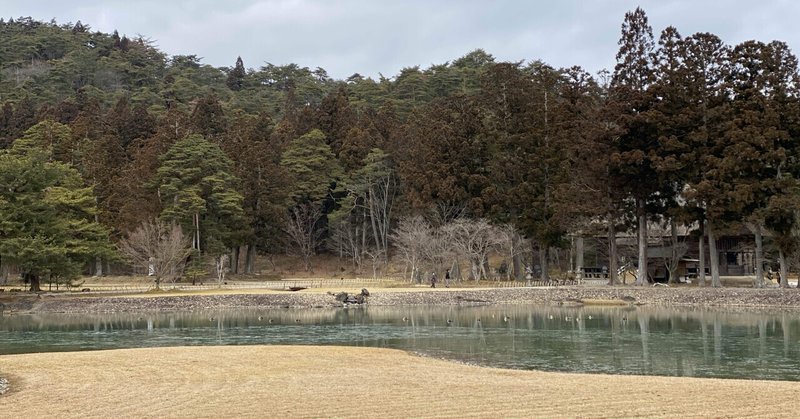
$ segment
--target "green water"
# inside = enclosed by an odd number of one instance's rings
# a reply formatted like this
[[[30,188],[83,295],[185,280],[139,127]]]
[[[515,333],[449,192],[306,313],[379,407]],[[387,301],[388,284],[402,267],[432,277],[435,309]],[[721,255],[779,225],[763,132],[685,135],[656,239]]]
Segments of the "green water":
[[[146,314],[18,315],[0,317],[0,354],[190,345],[249,345],[258,344],[345,345],[396,348],[434,357],[505,368],[624,374],[789,380],[800,381],[800,312],[733,312],[713,310],[675,310],[648,308],[587,307],[571,308],[515,305],[510,306],[454,307],[367,307],[354,309],[240,310]]]

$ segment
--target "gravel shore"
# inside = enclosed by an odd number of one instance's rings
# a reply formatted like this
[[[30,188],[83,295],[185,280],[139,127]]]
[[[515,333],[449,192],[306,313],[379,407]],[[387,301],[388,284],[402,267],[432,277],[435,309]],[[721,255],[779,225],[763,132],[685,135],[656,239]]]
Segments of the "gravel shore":
[[[731,307],[743,307],[789,309],[800,309],[800,290],[790,289],[711,288],[631,287],[593,287],[574,286],[545,288],[460,289],[456,288],[445,289],[393,288],[371,290],[366,304],[377,306],[422,305],[526,304],[551,305],[565,304],[569,305],[613,303],[662,306]],[[129,312],[196,310],[235,308],[279,308],[336,307],[344,305],[330,293],[308,290],[295,292],[251,293],[244,290],[240,293],[224,294],[171,295],[167,293],[150,296],[71,296],[59,295],[19,296],[12,299],[0,300],[0,309],[13,312],[48,313]],[[340,290],[356,294],[360,290]]]

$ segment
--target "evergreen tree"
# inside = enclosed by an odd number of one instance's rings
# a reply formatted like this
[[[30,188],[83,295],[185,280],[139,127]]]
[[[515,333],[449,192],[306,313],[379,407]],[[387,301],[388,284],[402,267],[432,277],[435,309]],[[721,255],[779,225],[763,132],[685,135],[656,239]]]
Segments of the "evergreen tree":
[[[291,202],[285,231],[303,259],[306,270],[311,271],[310,257],[315,254],[321,237],[321,225],[324,217],[323,208],[325,201],[331,199],[331,192],[336,186],[336,182],[342,178],[342,170],[325,139],[325,135],[319,130],[312,131],[294,140],[288,145],[281,158],[281,164],[289,174],[289,192]]]
[[[326,140],[334,154],[338,157],[351,129],[356,125],[357,121],[356,114],[350,105],[346,88],[341,87],[325,97],[320,104],[315,116],[316,126],[325,134]]]
[[[319,130],[312,131],[294,140],[288,145],[281,158],[281,164],[289,173],[291,181],[290,194],[295,203],[308,202],[319,203],[328,197],[337,179],[341,179],[342,171],[325,139],[325,135]]]
[[[766,214],[785,210],[787,215],[779,218],[789,218],[796,208],[795,199],[798,184],[794,176],[797,172],[790,161],[798,152],[798,139],[791,134],[798,132],[795,117],[797,110],[797,60],[784,43],[777,42],[769,44],[749,41],[735,47],[731,53],[730,60],[731,69],[728,84],[732,97],[728,109],[728,120],[721,169],[727,175],[732,187],[729,191],[729,197],[734,208],[746,221],[755,236],[756,246],[755,260],[756,274],[755,287],[763,287],[763,231],[765,227]],[[783,232],[791,228],[775,227]]]
[[[634,11],[626,13],[622,28],[622,35],[619,41],[620,48],[617,54],[617,61],[611,82],[609,96],[606,106],[617,126],[615,148],[610,157],[612,164],[610,175],[616,179],[615,184],[634,200],[634,214],[637,221],[638,239],[638,264],[637,285],[642,285],[648,282],[647,262],[647,222],[648,204],[652,203],[662,189],[651,157],[658,144],[654,127],[646,120],[646,111],[652,106],[651,97],[647,92],[654,80],[654,73],[651,59],[654,47],[652,31],[645,13],[640,7]]]
[[[480,217],[487,208],[485,193],[491,184],[488,174],[489,159],[488,144],[481,137],[481,121],[478,108],[472,100],[463,96],[453,96],[446,99],[438,100],[416,110],[405,124],[395,145],[399,181],[403,186],[403,203],[414,210],[436,212],[446,220],[463,213]]]
[[[227,77],[226,84],[231,90],[236,91],[240,91],[244,86],[244,80],[246,76],[246,71],[242,60],[240,56],[238,56],[234,68],[230,70]]]
[[[268,115],[262,114],[257,117],[241,116],[235,120],[220,146],[227,155],[239,157],[233,160],[234,173],[242,181],[243,210],[251,228],[246,239],[247,249],[244,266],[246,273],[253,273],[256,253],[257,249],[273,253],[277,251],[278,244],[282,241],[283,220],[288,203],[289,184],[287,171],[280,163],[283,146],[277,143],[272,135],[273,121]],[[234,255],[231,265],[235,274],[238,264],[237,251]]]
[[[119,197],[118,216],[121,231],[128,232],[144,222],[158,217],[162,209],[157,195],[149,184],[159,167],[159,158],[175,143],[189,134],[189,128],[188,115],[177,109],[170,109],[158,122],[154,135],[148,138],[133,140],[126,153],[130,156],[128,161],[120,171],[117,185]]]
[[[9,262],[19,267],[30,284],[31,291],[40,291],[40,282],[45,279],[56,282],[69,281],[79,276],[84,265],[94,257],[113,257],[113,250],[108,239],[109,232],[95,220],[96,207],[91,188],[85,187],[78,172],[65,163],[53,162],[49,152],[40,148],[30,139],[22,139],[15,142],[12,148],[0,153],[0,184],[6,185],[0,191],[0,254],[5,262]]]
[[[721,286],[717,257],[715,232],[731,214],[726,196],[730,184],[718,168],[722,161],[724,124],[727,118],[724,111],[728,98],[724,83],[728,73],[728,60],[729,48],[715,35],[704,33],[699,33],[686,38],[683,43],[684,49],[683,54],[685,66],[688,76],[684,78],[686,90],[686,105],[680,118],[687,118],[691,127],[686,137],[676,137],[676,140],[684,140],[689,152],[684,154],[687,184],[683,193],[688,209],[695,213],[695,217],[699,222],[701,230],[698,253],[700,255],[698,273],[701,286],[705,284],[705,235],[708,239],[710,270],[712,277],[712,286],[717,287]]]
[[[198,100],[190,119],[195,132],[210,140],[216,140],[225,133],[228,127],[227,120],[221,105],[217,97],[213,95],[207,95]]]
[[[187,232],[192,236],[192,247],[204,254],[218,256],[233,246],[241,244],[241,238],[246,228],[244,222],[242,206],[242,196],[237,190],[240,181],[232,173],[232,163],[219,147],[194,133],[178,141],[159,159],[160,163],[153,184],[157,188],[162,206],[161,219],[177,222]]]

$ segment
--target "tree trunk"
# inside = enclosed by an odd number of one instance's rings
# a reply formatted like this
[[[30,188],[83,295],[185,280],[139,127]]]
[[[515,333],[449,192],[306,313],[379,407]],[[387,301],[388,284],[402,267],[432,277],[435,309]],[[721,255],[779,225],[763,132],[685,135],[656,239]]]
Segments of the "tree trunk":
[[[27,276],[30,282],[30,291],[33,292],[39,292],[41,291],[40,282],[40,278],[38,275],[34,275],[28,274]]]
[[[638,261],[639,261],[636,281],[634,285],[644,285],[648,283],[647,270],[648,265],[647,252],[647,224],[644,206],[644,202],[640,200],[637,200],[638,226]]]
[[[705,227],[705,220],[701,225],[701,233],[699,238],[698,247],[698,254],[699,252],[698,261],[698,278],[699,286],[704,287],[706,278],[705,277]]]
[[[575,239],[575,272],[578,279],[582,279],[582,275],[584,264],[584,238],[581,236],[577,236]]]
[[[548,247],[543,245],[540,248],[539,256],[540,262],[541,273],[540,274],[540,279],[543,281],[548,281],[549,277],[548,276]]]
[[[512,257],[512,261],[514,277],[516,280],[520,280],[524,279],[524,273],[522,267],[522,262],[521,257],[517,251]]]
[[[455,281],[459,281],[459,282],[463,280],[460,268],[459,260],[455,259],[453,262],[451,269],[451,279]]]
[[[98,277],[102,277],[103,275],[103,262],[102,258],[98,256],[98,257],[95,258],[95,271],[94,276]]]
[[[358,271],[360,274],[363,261],[364,254],[367,247],[367,222],[365,217],[362,221],[361,234],[361,243],[360,248],[358,251],[359,256],[358,257]]]
[[[194,221],[195,225],[195,238],[196,244],[195,248],[198,252],[199,253],[201,252],[200,241],[201,238],[200,233],[200,224],[199,213],[195,213]]]
[[[230,271],[233,274],[238,274],[239,272],[238,268],[239,264],[240,254],[240,246],[233,246],[231,250],[231,254]]]
[[[711,267],[710,267],[712,279],[712,287],[716,288],[721,287],[721,283],[719,273],[719,256],[717,252],[716,241],[713,228],[713,224],[711,220],[708,220],[706,225],[709,249],[710,263]]]
[[[94,276],[99,277],[103,277],[103,262],[101,257],[97,256],[95,260],[95,272]],[[94,216],[94,221],[99,224],[100,223],[99,214],[97,211]],[[99,205],[98,204],[98,199],[95,195],[94,202],[95,200],[95,206]]]
[[[618,273],[618,259],[616,241],[616,233],[613,221],[609,220],[608,225],[609,256],[609,268],[608,272],[609,276],[609,285],[615,285],[619,283]]]
[[[254,270],[255,258],[257,253],[256,250],[257,249],[255,244],[251,243],[247,247],[245,259],[245,274],[253,274]]]
[[[779,249],[779,257],[780,269],[779,267],[780,279],[779,284],[781,288],[789,288],[788,279],[788,268],[786,264],[786,259],[783,250]]]
[[[374,191],[372,187],[370,187],[367,195],[368,203],[368,207],[370,220],[373,232],[373,237],[377,251],[382,252],[384,251],[383,246],[383,242],[379,236],[379,232],[376,218],[375,214]]]
[[[670,221],[671,237],[672,242],[671,245],[671,259],[668,265],[669,276],[668,283],[673,283],[673,284],[678,282],[678,276],[677,271],[679,263],[678,244],[678,238],[677,227],[674,218]]]
[[[763,257],[763,240],[761,228],[760,224],[755,224],[753,230],[755,238],[755,247],[756,245],[755,254],[755,270],[756,276],[754,286],[757,288],[764,288]]]

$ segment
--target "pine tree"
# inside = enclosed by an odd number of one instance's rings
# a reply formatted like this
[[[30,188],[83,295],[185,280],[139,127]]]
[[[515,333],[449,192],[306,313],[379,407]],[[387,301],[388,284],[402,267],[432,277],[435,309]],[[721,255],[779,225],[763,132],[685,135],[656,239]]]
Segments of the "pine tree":
[[[302,258],[307,271],[311,270],[311,256],[315,254],[322,234],[321,225],[325,216],[323,207],[326,202],[330,203],[332,197],[331,193],[336,186],[336,182],[342,178],[342,169],[326,141],[325,134],[316,129],[291,141],[281,156],[281,164],[289,175],[289,195],[291,199],[285,231],[294,248]]]
[[[31,291],[40,291],[40,282],[45,279],[56,282],[69,281],[79,276],[85,263],[95,257],[111,257],[115,254],[108,239],[109,231],[95,221],[96,206],[91,188],[85,187],[78,172],[65,163],[53,162],[49,152],[38,147],[33,139],[27,138],[16,141],[11,149],[0,152],[0,184],[7,185],[0,189],[0,254],[5,260],[17,265],[31,285]]]
[[[324,133],[319,130],[313,130],[308,133],[295,139],[288,145],[281,158],[281,165],[288,171],[291,181],[290,195],[295,203],[311,202],[318,203],[327,198],[337,179],[341,178],[342,170],[330,147],[326,142]]]
[[[241,238],[246,233],[242,205],[242,195],[237,191],[240,181],[232,173],[232,163],[219,147],[194,133],[178,141],[160,158],[160,166],[157,171],[153,184],[158,190],[162,205],[161,219],[177,222],[187,232],[192,235],[192,247],[208,255],[220,255],[233,246],[241,244]]]

